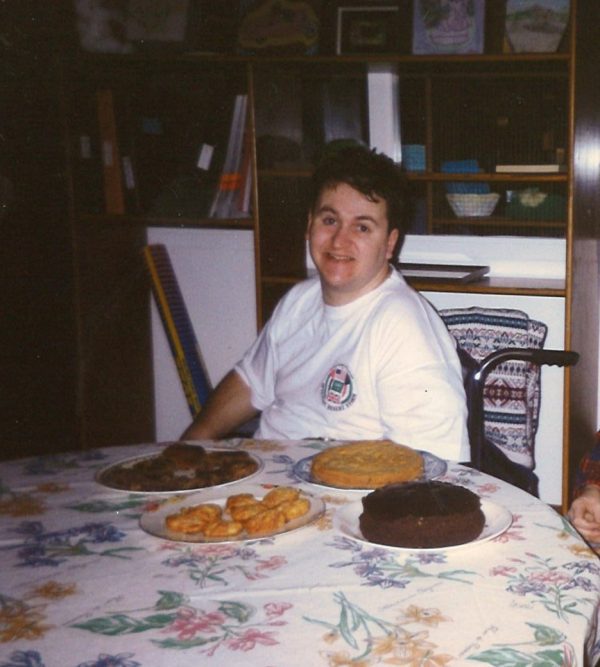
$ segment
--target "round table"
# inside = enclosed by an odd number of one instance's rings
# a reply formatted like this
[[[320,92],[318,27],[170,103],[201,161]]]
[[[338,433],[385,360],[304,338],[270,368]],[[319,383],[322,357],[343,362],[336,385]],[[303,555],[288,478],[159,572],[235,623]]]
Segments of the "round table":
[[[594,665],[599,658],[600,568],[598,558],[562,516],[533,496],[477,471],[449,462],[441,479],[467,486],[487,501],[510,511],[511,525],[495,538],[452,549],[435,551],[389,549],[358,540],[336,527],[334,517],[364,494],[326,488],[297,477],[298,463],[328,445],[319,441],[233,440],[202,444],[233,448],[243,445],[264,463],[254,477],[223,487],[223,496],[258,485],[266,491],[274,485],[294,485],[325,500],[325,513],[299,530],[269,538],[216,544],[174,542],[148,534],[138,525],[141,513],[155,509],[168,495],[130,493],[108,489],[94,481],[99,468],[128,457],[159,452],[159,443],[120,446],[0,463],[0,566],[1,576],[0,667],[140,666],[255,665],[261,667],[403,665]]]

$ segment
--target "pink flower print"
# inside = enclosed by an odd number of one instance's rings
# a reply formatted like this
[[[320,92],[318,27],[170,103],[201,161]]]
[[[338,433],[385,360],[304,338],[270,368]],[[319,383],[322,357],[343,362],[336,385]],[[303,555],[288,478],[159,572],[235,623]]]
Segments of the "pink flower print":
[[[517,568],[513,567],[505,566],[501,565],[491,569],[491,576],[509,576],[517,571]]]
[[[488,482],[484,484],[477,485],[477,493],[480,495],[492,494],[499,490],[499,485],[492,482]]]
[[[288,603],[268,603],[264,605],[265,612],[267,617],[272,618],[277,617],[283,615],[286,611],[292,607],[292,605]]]
[[[256,567],[256,571],[269,570],[275,570],[287,564],[287,560],[281,556],[272,556],[271,558],[258,562]]]
[[[226,619],[224,614],[217,612],[199,614],[196,610],[189,608],[183,608],[179,610],[177,618],[166,630],[177,633],[178,638],[182,640],[189,640],[194,638],[197,633],[215,633],[224,623]]]
[[[571,581],[571,577],[564,572],[556,571],[551,571],[547,572],[533,573],[530,577],[531,582],[539,582],[552,585],[559,587],[565,585]]]
[[[213,557],[213,556],[225,558],[233,556],[237,547],[231,545],[215,543],[211,545],[204,545],[194,549],[195,552],[205,557]]]
[[[227,640],[226,643],[229,648],[233,650],[241,650],[246,652],[254,649],[257,644],[261,644],[267,646],[271,646],[279,643],[272,637],[272,633],[268,632],[262,632],[254,628],[250,628],[241,635],[232,639]]]

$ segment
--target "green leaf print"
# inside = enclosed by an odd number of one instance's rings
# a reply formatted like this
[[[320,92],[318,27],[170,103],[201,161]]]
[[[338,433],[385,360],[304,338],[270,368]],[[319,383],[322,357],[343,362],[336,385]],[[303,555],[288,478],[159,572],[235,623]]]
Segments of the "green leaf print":
[[[177,614],[154,614],[139,620],[127,615],[121,614],[115,614],[110,616],[91,619],[85,622],[73,624],[73,627],[90,631],[96,634],[100,634],[108,636],[117,636],[138,633],[157,628],[163,628],[170,624],[176,618]]]
[[[193,639],[186,640],[182,640],[171,638],[163,640],[152,640],[153,644],[162,648],[169,649],[187,649],[204,645],[218,641],[221,638],[217,637],[205,638],[201,636],[198,636]]]
[[[468,657],[469,660],[478,661],[499,667],[562,667],[564,655],[563,650],[557,649],[537,652],[529,654],[506,647],[505,648],[491,649]]]
[[[254,613],[254,607],[237,602],[220,602],[218,609],[228,617],[237,620],[240,624],[248,621]]]
[[[171,591],[158,591],[161,595],[155,606],[155,608],[159,610],[176,609],[182,605],[187,601],[187,596]]]
[[[566,639],[565,635],[547,626],[539,625],[540,624],[526,623],[535,630],[534,636],[537,643],[543,646],[562,644]]]

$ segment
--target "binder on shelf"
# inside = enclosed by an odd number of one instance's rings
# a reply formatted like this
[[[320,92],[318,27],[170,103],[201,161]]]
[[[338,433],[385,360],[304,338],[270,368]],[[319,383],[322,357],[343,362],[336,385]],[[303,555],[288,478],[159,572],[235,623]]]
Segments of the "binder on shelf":
[[[100,214],[105,211],[104,192],[104,180],[96,96],[90,91],[81,91],[79,97],[80,101],[74,120],[74,154],[76,158],[76,168],[74,172],[74,178],[75,192],[79,209],[87,213]]]
[[[115,114],[113,92],[109,89],[97,90],[98,115],[101,144],[104,184],[105,208],[107,214],[125,214],[125,198],[121,158],[119,148],[117,126]]]
[[[206,402],[211,388],[200,353],[195,333],[176,278],[168,252],[163,243],[144,246],[144,258],[150,275],[152,290],[161,319],[163,323],[191,414],[195,416]]]
[[[235,202],[235,208],[234,212],[240,217],[250,216],[252,183],[252,139],[249,126],[246,118],[242,150],[241,171],[241,184]]]
[[[242,185],[242,159],[247,107],[247,94],[236,95],[228,139],[226,152],[222,170],[211,207],[209,213],[210,218],[223,218],[234,217],[238,212],[235,204]]]

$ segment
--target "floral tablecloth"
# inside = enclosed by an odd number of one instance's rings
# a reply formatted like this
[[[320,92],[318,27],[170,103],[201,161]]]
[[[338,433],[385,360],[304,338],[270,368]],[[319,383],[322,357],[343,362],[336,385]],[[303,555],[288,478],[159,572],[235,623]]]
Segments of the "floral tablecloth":
[[[155,495],[137,495],[107,489],[93,481],[96,471],[111,462],[141,453],[158,452],[159,444],[116,447],[0,463],[0,667],[137,667],[217,665],[255,665],[259,667],[405,665],[432,667],[451,665],[539,666],[595,665],[600,656],[598,621],[600,601],[600,568],[598,559],[561,515],[534,497],[476,471],[450,463],[443,479],[462,484],[513,513],[510,529],[490,541],[442,552],[396,551],[359,542],[333,528],[333,513],[361,495],[327,490],[296,478],[293,465],[325,446],[318,441],[250,441],[244,443],[265,463],[252,485],[297,485],[326,500],[326,513],[309,526],[271,539],[210,545],[170,542],[146,533],[138,526],[141,513],[160,499]],[[227,494],[244,490],[244,481],[227,487]],[[233,440],[223,444],[233,447],[241,443]]]

